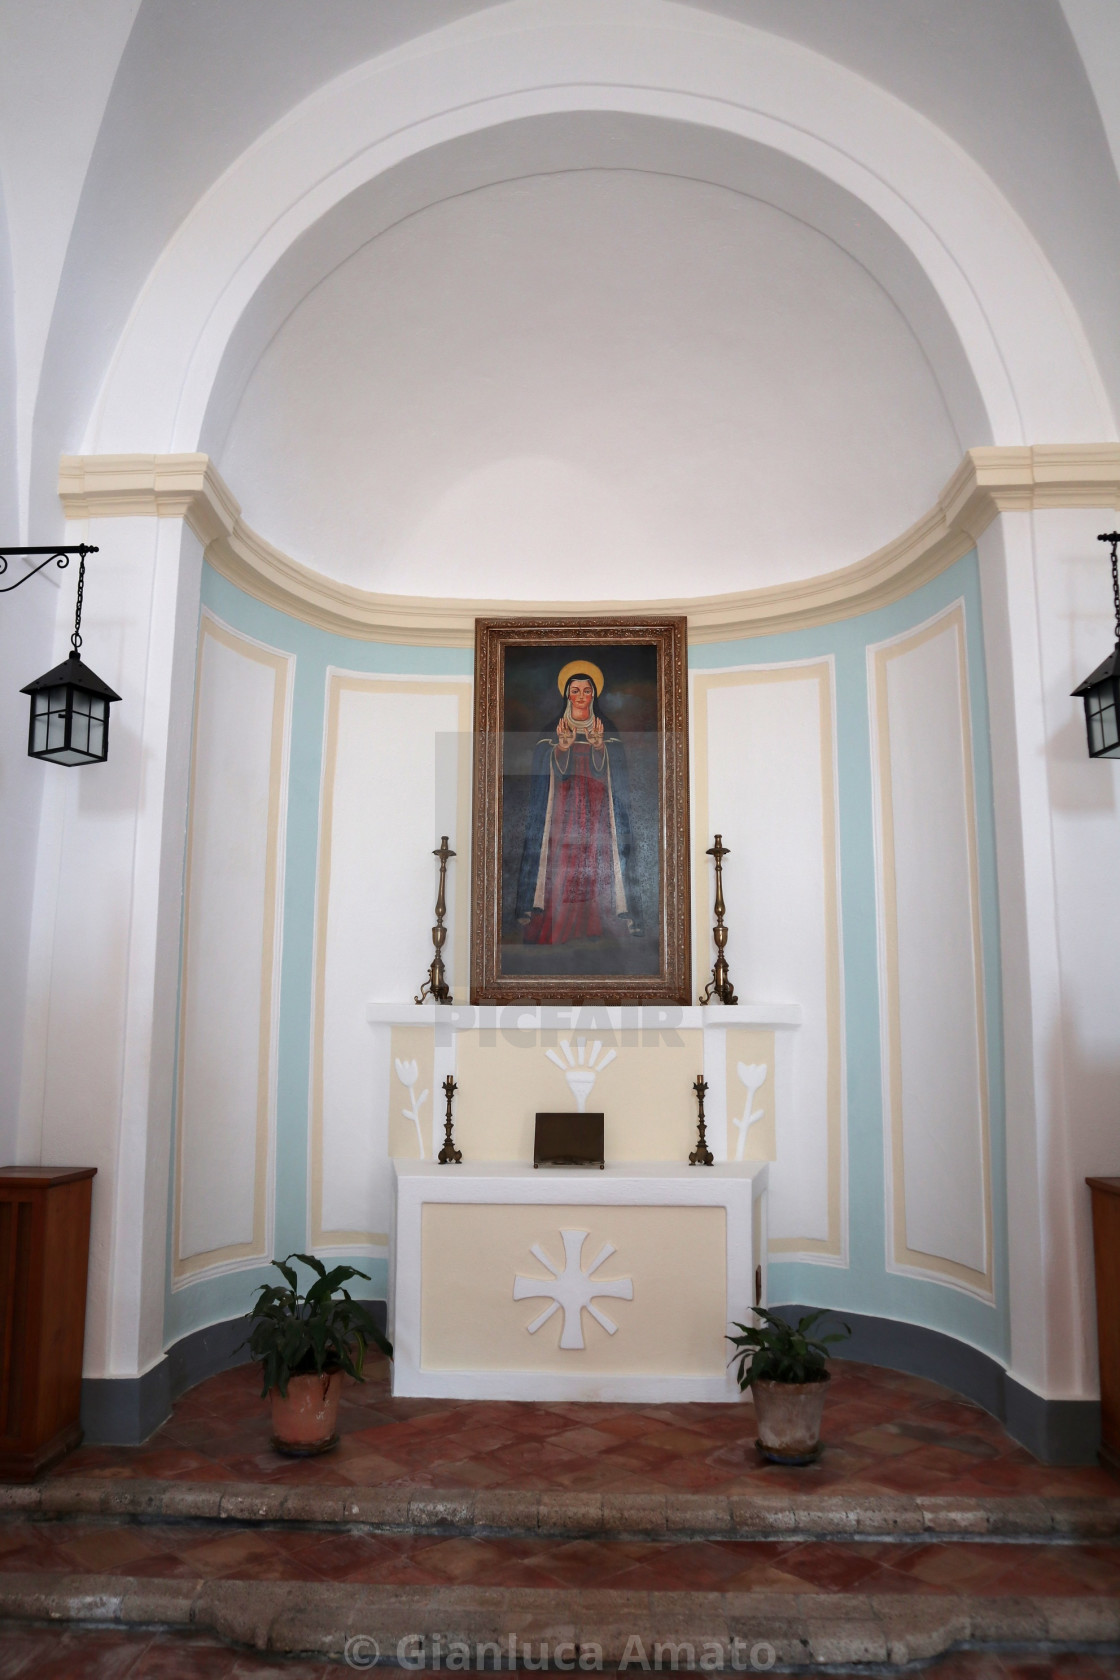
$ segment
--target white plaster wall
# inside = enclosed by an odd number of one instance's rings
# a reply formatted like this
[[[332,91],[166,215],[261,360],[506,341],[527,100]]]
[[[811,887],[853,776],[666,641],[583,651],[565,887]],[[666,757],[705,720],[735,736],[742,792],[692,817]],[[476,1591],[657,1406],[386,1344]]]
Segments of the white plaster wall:
[[[734,590],[805,576],[860,559],[923,514],[959,458],[959,444],[930,364],[893,302],[860,264],[814,228],[750,196],[694,180],[630,170],[586,170],[505,182],[443,201],[392,226],[325,278],[290,315],[253,371],[218,464],[242,497],[248,522],[301,561],[355,586],[407,594],[626,600]]]
[[[19,516],[7,540],[29,545],[42,542],[45,537],[28,535],[32,434],[44,352],[68,245],[89,162],[116,70],[141,0],[52,0],[49,6],[26,5],[20,0],[0,0],[0,177],[10,225],[13,260],[16,434],[13,461],[19,478]],[[55,514],[53,500],[43,512]]]
[[[4,863],[0,878],[0,1066],[0,1165],[29,1160],[20,1150],[18,1121],[25,1007],[28,999],[28,963],[31,913],[40,849],[40,807],[44,788],[60,769],[27,758],[28,699],[18,690],[58,661],[54,635],[55,585],[36,577],[0,604],[0,668],[6,679],[0,686],[0,805],[3,809]]]
[[[52,666],[55,597],[59,584],[40,575],[0,600],[0,668],[10,677],[0,688],[0,799],[4,828],[4,863],[0,875],[0,1086],[0,1165],[17,1161],[17,1125],[30,925],[44,768],[26,757],[28,701],[17,689]],[[0,529],[11,542],[19,528],[16,428],[16,351],[11,256],[4,194],[0,191]],[[23,569],[23,562],[15,560],[0,586],[12,583]],[[11,680],[24,668],[27,674],[18,682]]]
[[[89,1376],[136,1374],[162,1354],[167,1195],[178,938],[189,723],[201,550],[179,521],[131,520],[100,521],[96,575],[88,573],[83,629],[87,662],[123,696],[112,714],[108,763],[69,771],[49,767],[32,915],[18,1146],[20,1160],[96,1165],[85,1368]],[[65,650],[65,628],[58,626],[55,658]]]
[[[1039,1047],[1055,1077],[1059,1072],[1067,1089],[1068,1161],[1074,1233],[1076,1317],[1087,1344],[1081,1352],[1087,1381],[1093,1381],[1096,1355],[1090,1201],[1085,1176],[1120,1172],[1120,1042],[1116,1031],[1120,987],[1120,764],[1088,759],[1081,701],[1070,698],[1070,691],[1102,661],[1116,640],[1107,545],[1097,542],[1098,532],[1116,529],[1116,516],[1101,510],[1047,510],[1033,514],[1048,773],[1051,804],[1061,999],[1059,1020],[1046,1022]]]
[[[1012,1370],[1026,1385],[1053,1397],[1093,1397],[1097,1389],[1089,1194],[1083,1177],[1117,1172],[1120,1084],[1113,1001],[1119,981],[1120,901],[1115,889],[1120,855],[1120,806],[1117,765],[1088,760],[1081,704],[1069,693],[1105,656],[1114,642],[1107,549],[1095,539],[1116,522],[1106,511],[1057,510],[1004,515],[980,540],[995,779],[1008,1102],[1008,1196]]]

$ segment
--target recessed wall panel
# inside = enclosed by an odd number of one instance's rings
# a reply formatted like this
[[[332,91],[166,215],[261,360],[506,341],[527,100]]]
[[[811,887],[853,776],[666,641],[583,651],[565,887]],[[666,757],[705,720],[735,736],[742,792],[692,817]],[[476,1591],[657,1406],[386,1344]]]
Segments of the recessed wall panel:
[[[991,1206],[987,1078],[975,806],[963,604],[958,604],[905,637],[869,649],[878,830],[878,873],[888,1205],[888,1263],[893,1269],[930,1273],[981,1294],[991,1294]]]
[[[389,1151],[390,1047],[374,1040],[364,1014],[368,999],[408,1001],[419,991],[430,959],[438,864],[432,853],[444,831],[457,855],[449,866],[446,962],[454,993],[464,997],[469,854],[470,681],[377,677],[331,672],[328,679],[317,897],[309,1224],[316,1247],[376,1250],[387,1244],[391,1179]],[[433,1093],[429,1091],[423,1123],[430,1137]]]
[[[718,831],[731,851],[724,868],[731,973],[740,998],[801,1003],[805,1019],[793,1042],[793,1100],[778,1117],[770,1189],[770,1251],[837,1260],[847,1251],[844,1206],[843,1008],[841,975],[832,666],[824,660],[786,666],[699,673],[693,678],[695,927],[698,931],[695,971],[700,986],[712,967],[712,862],[704,854]]]
[[[253,643],[205,615],[200,634],[189,813],[181,985],[173,1280],[181,1283],[204,1271],[224,1270],[268,1255],[270,1245],[270,1171],[274,1118],[275,1024],[279,950],[283,802],[286,768],[290,657]]]

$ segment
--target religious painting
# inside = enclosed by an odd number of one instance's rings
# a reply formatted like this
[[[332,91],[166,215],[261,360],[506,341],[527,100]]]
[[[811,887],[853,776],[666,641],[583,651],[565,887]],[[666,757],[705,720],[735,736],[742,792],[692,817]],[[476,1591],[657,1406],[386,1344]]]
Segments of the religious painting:
[[[690,1002],[687,717],[684,619],[666,617],[476,620],[476,712],[472,910],[472,1002]]]

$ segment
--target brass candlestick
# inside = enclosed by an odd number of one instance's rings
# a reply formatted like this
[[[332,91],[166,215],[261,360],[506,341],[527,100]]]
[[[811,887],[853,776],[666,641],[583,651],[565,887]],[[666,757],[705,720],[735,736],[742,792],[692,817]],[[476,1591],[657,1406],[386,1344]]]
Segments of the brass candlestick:
[[[443,1085],[446,1101],[445,1132],[444,1142],[437,1158],[439,1164],[456,1164],[462,1162],[462,1152],[454,1146],[452,1128],[452,1104],[457,1085],[450,1073],[444,1080]]]
[[[723,846],[721,834],[716,833],[714,846],[708,849],[706,855],[714,857],[716,886],[714,909],[716,918],[713,933],[717,954],[711,977],[699,1000],[701,1004],[707,1004],[715,998],[724,1005],[735,1005],[738,1000],[731,982],[725,951],[729,932],[724,924],[725,908],[722,879],[722,859],[729,854],[729,849]]]
[[[696,1148],[690,1153],[689,1164],[710,1166],[714,1164],[714,1158],[707,1143],[704,1107],[704,1099],[709,1087],[702,1074],[697,1076],[692,1088],[696,1095],[698,1106],[698,1140]]]
[[[420,1004],[427,996],[435,1003],[445,1004],[451,1001],[450,989],[446,981],[442,952],[447,935],[444,925],[444,917],[446,913],[446,876],[448,860],[457,855],[450,849],[446,835],[441,838],[441,846],[432,852],[440,861],[439,882],[435,909],[436,921],[432,931],[435,953],[428,972],[428,977],[414,1003]]]

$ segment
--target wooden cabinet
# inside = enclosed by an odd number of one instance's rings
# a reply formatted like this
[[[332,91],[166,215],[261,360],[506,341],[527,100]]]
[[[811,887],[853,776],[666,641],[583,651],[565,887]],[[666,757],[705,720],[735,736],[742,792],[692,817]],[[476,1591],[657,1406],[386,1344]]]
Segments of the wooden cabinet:
[[[0,1170],[0,1479],[30,1479],[81,1441],[80,1410],[93,1168],[6,1167]]]
[[[1100,1371],[1102,1435],[1100,1457],[1110,1468],[1120,1472],[1120,1177],[1086,1179],[1092,1194],[1092,1207]]]

